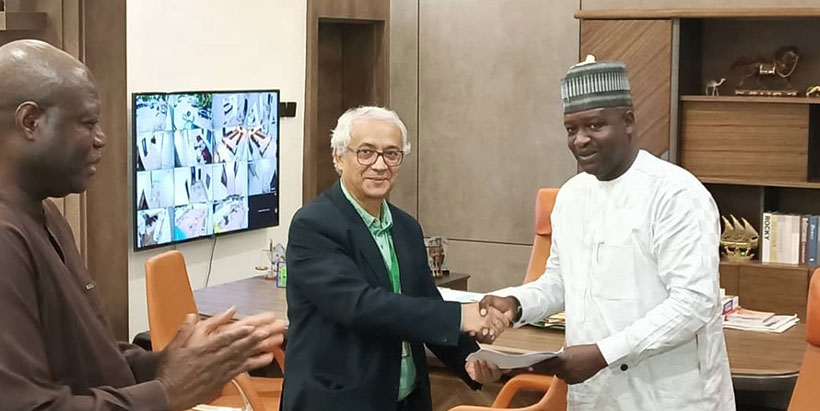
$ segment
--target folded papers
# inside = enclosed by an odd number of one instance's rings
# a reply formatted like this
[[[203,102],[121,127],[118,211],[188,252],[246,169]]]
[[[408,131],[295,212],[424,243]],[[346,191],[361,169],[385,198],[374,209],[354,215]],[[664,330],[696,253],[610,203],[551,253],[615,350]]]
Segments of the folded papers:
[[[495,365],[501,369],[505,369],[526,368],[540,362],[559,355],[560,352],[533,352],[521,354],[513,354],[507,353],[483,347],[479,350],[467,356],[467,361],[476,360],[482,360]]]
[[[797,315],[776,315],[770,312],[755,311],[739,307],[735,310],[725,315],[723,325],[724,328],[748,331],[775,333],[780,333],[784,332],[799,322]]]

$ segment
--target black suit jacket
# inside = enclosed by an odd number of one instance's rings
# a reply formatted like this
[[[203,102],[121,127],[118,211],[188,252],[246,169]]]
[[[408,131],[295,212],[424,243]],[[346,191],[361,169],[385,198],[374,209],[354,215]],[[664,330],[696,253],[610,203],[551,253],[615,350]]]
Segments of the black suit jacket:
[[[417,386],[411,397],[414,410],[432,410],[424,344],[473,388],[479,387],[464,371],[465,357],[479,348],[476,343],[460,331],[461,311],[459,304],[442,300],[430,274],[421,227],[413,217],[389,204],[393,219],[392,235],[400,270],[402,294],[393,293],[387,268],[376,244],[360,216],[346,198],[338,181],[333,187],[297,212],[290,226],[287,256],[289,282],[287,290],[289,326],[285,375],[281,406],[286,411],[366,410],[383,411],[396,409],[398,394],[402,340],[410,342],[417,373]]]

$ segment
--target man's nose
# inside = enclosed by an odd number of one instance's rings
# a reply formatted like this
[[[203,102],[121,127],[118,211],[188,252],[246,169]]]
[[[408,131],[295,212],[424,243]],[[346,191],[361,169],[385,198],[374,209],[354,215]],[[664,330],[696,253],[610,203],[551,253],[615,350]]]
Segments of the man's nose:
[[[99,126],[97,126],[97,131],[95,132],[93,144],[95,148],[102,149],[106,144],[106,142],[107,138],[105,134]]]
[[[581,148],[586,146],[591,140],[586,134],[580,131],[575,135],[575,136],[573,140],[573,145],[577,148]]]
[[[384,170],[388,168],[383,155],[377,155],[377,157],[375,163],[370,167],[377,170]]]

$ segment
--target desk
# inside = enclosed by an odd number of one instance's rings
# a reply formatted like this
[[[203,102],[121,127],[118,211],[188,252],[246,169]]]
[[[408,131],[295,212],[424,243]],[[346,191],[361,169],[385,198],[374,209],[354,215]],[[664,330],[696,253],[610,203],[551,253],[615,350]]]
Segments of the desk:
[[[444,287],[456,290],[468,291],[468,280],[471,276],[469,274],[457,273],[451,273],[440,278],[434,279],[435,283],[437,287]]]
[[[769,334],[729,330],[724,331],[726,339],[730,365],[736,389],[763,390],[778,390],[793,385],[800,368],[806,348],[805,335],[805,324],[801,323],[782,334]],[[287,318],[287,307],[285,289],[276,287],[275,281],[264,280],[260,277],[255,277],[194,291],[195,299],[201,315],[208,316],[221,312],[235,304],[239,318],[265,311],[274,311],[278,318]],[[525,326],[521,328],[508,330],[501,335],[492,347],[513,352],[542,351],[557,351],[564,343],[564,333],[560,331]],[[435,378],[438,383],[444,377],[440,375]],[[431,367],[431,379],[435,369]]]
[[[194,291],[195,300],[200,314],[204,316],[211,316],[221,312],[235,304],[237,310],[237,317],[243,317],[267,311],[274,311],[279,318],[287,318],[287,307],[285,289],[276,287],[276,280],[265,280],[262,276],[249,278]],[[435,280],[436,286],[466,291],[469,274],[452,273],[451,274]]]

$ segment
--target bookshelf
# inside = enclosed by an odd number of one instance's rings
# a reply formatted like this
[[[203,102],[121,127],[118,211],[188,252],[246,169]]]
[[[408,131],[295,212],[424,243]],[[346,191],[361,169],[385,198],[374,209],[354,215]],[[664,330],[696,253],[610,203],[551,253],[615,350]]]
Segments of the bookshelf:
[[[649,136],[639,134],[639,145],[657,155],[664,155],[694,174],[713,195],[722,215],[746,218],[762,234],[762,215],[766,211],[794,214],[820,214],[820,98],[796,97],[735,96],[733,91],[743,77],[731,66],[738,58],[770,57],[782,46],[796,46],[801,57],[790,79],[792,88],[804,93],[809,86],[820,84],[820,8],[790,9],[786,8],[618,10],[582,10],[575,14],[581,21],[581,55],[594,54],[600,59],[625,61],[630,70],[639,130],[655,127]],[[720,263],[721,285],[731,294],[739,295],[741,305],[754,309],[789,314],[796,313],[805,320],[808,285],[812,269],[808,266],[759,262],[760,248],[752,261],[741,263],[724,261]],[[704,95],[707,81],[726,78],[717,96]],[[660,75],[653,76],[653,66],[662,72],[671,72],[671,78],[659,83]],[[640,45],[626,44],[618,38],[654,39],[640,41]],[[651,111],[651,107],[668,107],[667,111]],[[639,87],[650,81],[654,88]],[[666,52],[671,53],[670,64],[666,60]],[[669,150],[652,150],[668,146]]]

